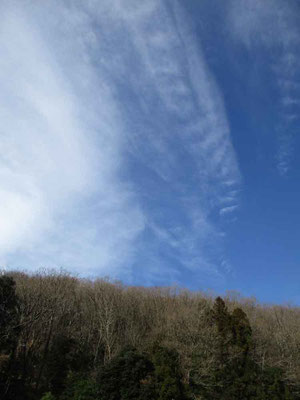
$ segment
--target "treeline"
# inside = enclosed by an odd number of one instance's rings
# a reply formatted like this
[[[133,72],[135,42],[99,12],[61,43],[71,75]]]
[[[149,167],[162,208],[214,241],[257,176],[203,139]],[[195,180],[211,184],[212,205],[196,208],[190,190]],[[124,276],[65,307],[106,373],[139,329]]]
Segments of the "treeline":
[[[245,400],[249,399],[280,400],[300,399],[300,308],[288,306],[262,306],[253,299],[244,299],[235,294],[229,294],[223,299],[200,292],[185,291],[174,288],[154,288],[132,287],[103,280],[83,280],[61,273],[38,273],[31,275],[18,272],[13,272],[0,276],[0,400],[186,400],[192,399],[215,400]]]

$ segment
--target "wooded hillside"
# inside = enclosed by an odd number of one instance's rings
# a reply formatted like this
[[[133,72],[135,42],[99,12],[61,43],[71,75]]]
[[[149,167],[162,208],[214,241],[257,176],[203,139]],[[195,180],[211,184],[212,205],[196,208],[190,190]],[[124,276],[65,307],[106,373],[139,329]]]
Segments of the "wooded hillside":
[[[145,400],[200,399],[300,399],[300,308],[288,306],[274,306],[260,305],[253,299],[242,298],[236,294],[228,294],[224,299],[203,293],[169,288],[132,287],[103,280],[81,280],[63,273],[38,273],[31,275],[13,272],[0,276],[0,398],[8,400],[47,400],[118,400],[141,399]]]

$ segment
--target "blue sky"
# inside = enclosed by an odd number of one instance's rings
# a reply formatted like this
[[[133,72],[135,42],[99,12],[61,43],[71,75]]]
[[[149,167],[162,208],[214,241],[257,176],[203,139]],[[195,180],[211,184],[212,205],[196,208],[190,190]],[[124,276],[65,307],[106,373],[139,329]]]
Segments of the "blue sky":
[[[298,130],[300,97],[300,6],[296,0],[165,1],[109,0],[66,1],[3,0],[0,6],[0,264],[7,268],[31,269],[61,267],[83,276],[110,276],[131,284],[158,285],[175,284],[193,289],[235,290],[263,301],[300,303],[299,283],[300,167]]]

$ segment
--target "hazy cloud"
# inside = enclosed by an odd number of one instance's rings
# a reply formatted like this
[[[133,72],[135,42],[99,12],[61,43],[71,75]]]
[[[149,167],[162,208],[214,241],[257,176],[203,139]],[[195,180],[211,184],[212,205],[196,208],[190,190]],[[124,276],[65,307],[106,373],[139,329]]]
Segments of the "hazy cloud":
[[[300,28],[299,11],[297,1],[269,0],[264,1],[254,0],[243,0],[239,1],[231,0],[228,4],[228,17],[227,21],[229,29],[235,39],[243,42],[249,51],[253,53],[253,57],[259,58],[259,54],[264,55],[264,63],[268,62],[276,80],[280,96],[278,103],[280,108],[281,122],[277,128],[278,150],[276,157],[278,170],[281,175],[285,175],[290,168],[294,145],[294,136],[298,131],[294,124],[298,117],[298,109],[300,96],[299,87],[299,79],[298,74],[300,62],[299,53],[300,37],[299,26]]]
[[[143,264],[145,279],[162,279],[162,275],[176,277],[179,270],[175,265],[219,275],[215,254],[223,250],[220,229],[210,217],[212,213],[224,213],[224,199],[228,200],[227,208],[233,211],[236,206],[236,188],[239,184],[240,175],[230,137],[230,132],[222,97],[201,50],[201,43],[197,43],[185,14],[178,4],[152,0],[145,3],[136,1],[90,1],[83,2],[56,1],[45,3],[3,1],[1,6],[0,29],[0,101],[1,105],[0,168],[0,256],[4,264],[23,266],[59,265],[87,273],[103,273],[128,276]]]

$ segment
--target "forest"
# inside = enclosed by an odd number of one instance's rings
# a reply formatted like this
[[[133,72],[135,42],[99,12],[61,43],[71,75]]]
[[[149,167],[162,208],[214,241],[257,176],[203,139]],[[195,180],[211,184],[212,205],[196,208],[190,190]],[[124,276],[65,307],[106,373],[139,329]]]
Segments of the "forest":
[[[251,298],[244,298],[236,292],[229,292],[222,298],[207,292],[183,290],[176,287],[142,287],[130,286],[107,279],[80,279],[64,272],[44,271],[29,273],[12,271],[0,275],[0,399],[7,400],[188,400],[242,400],[246,399],[283,400],[300,399],[300,307],[288,305],[264,305]]]

